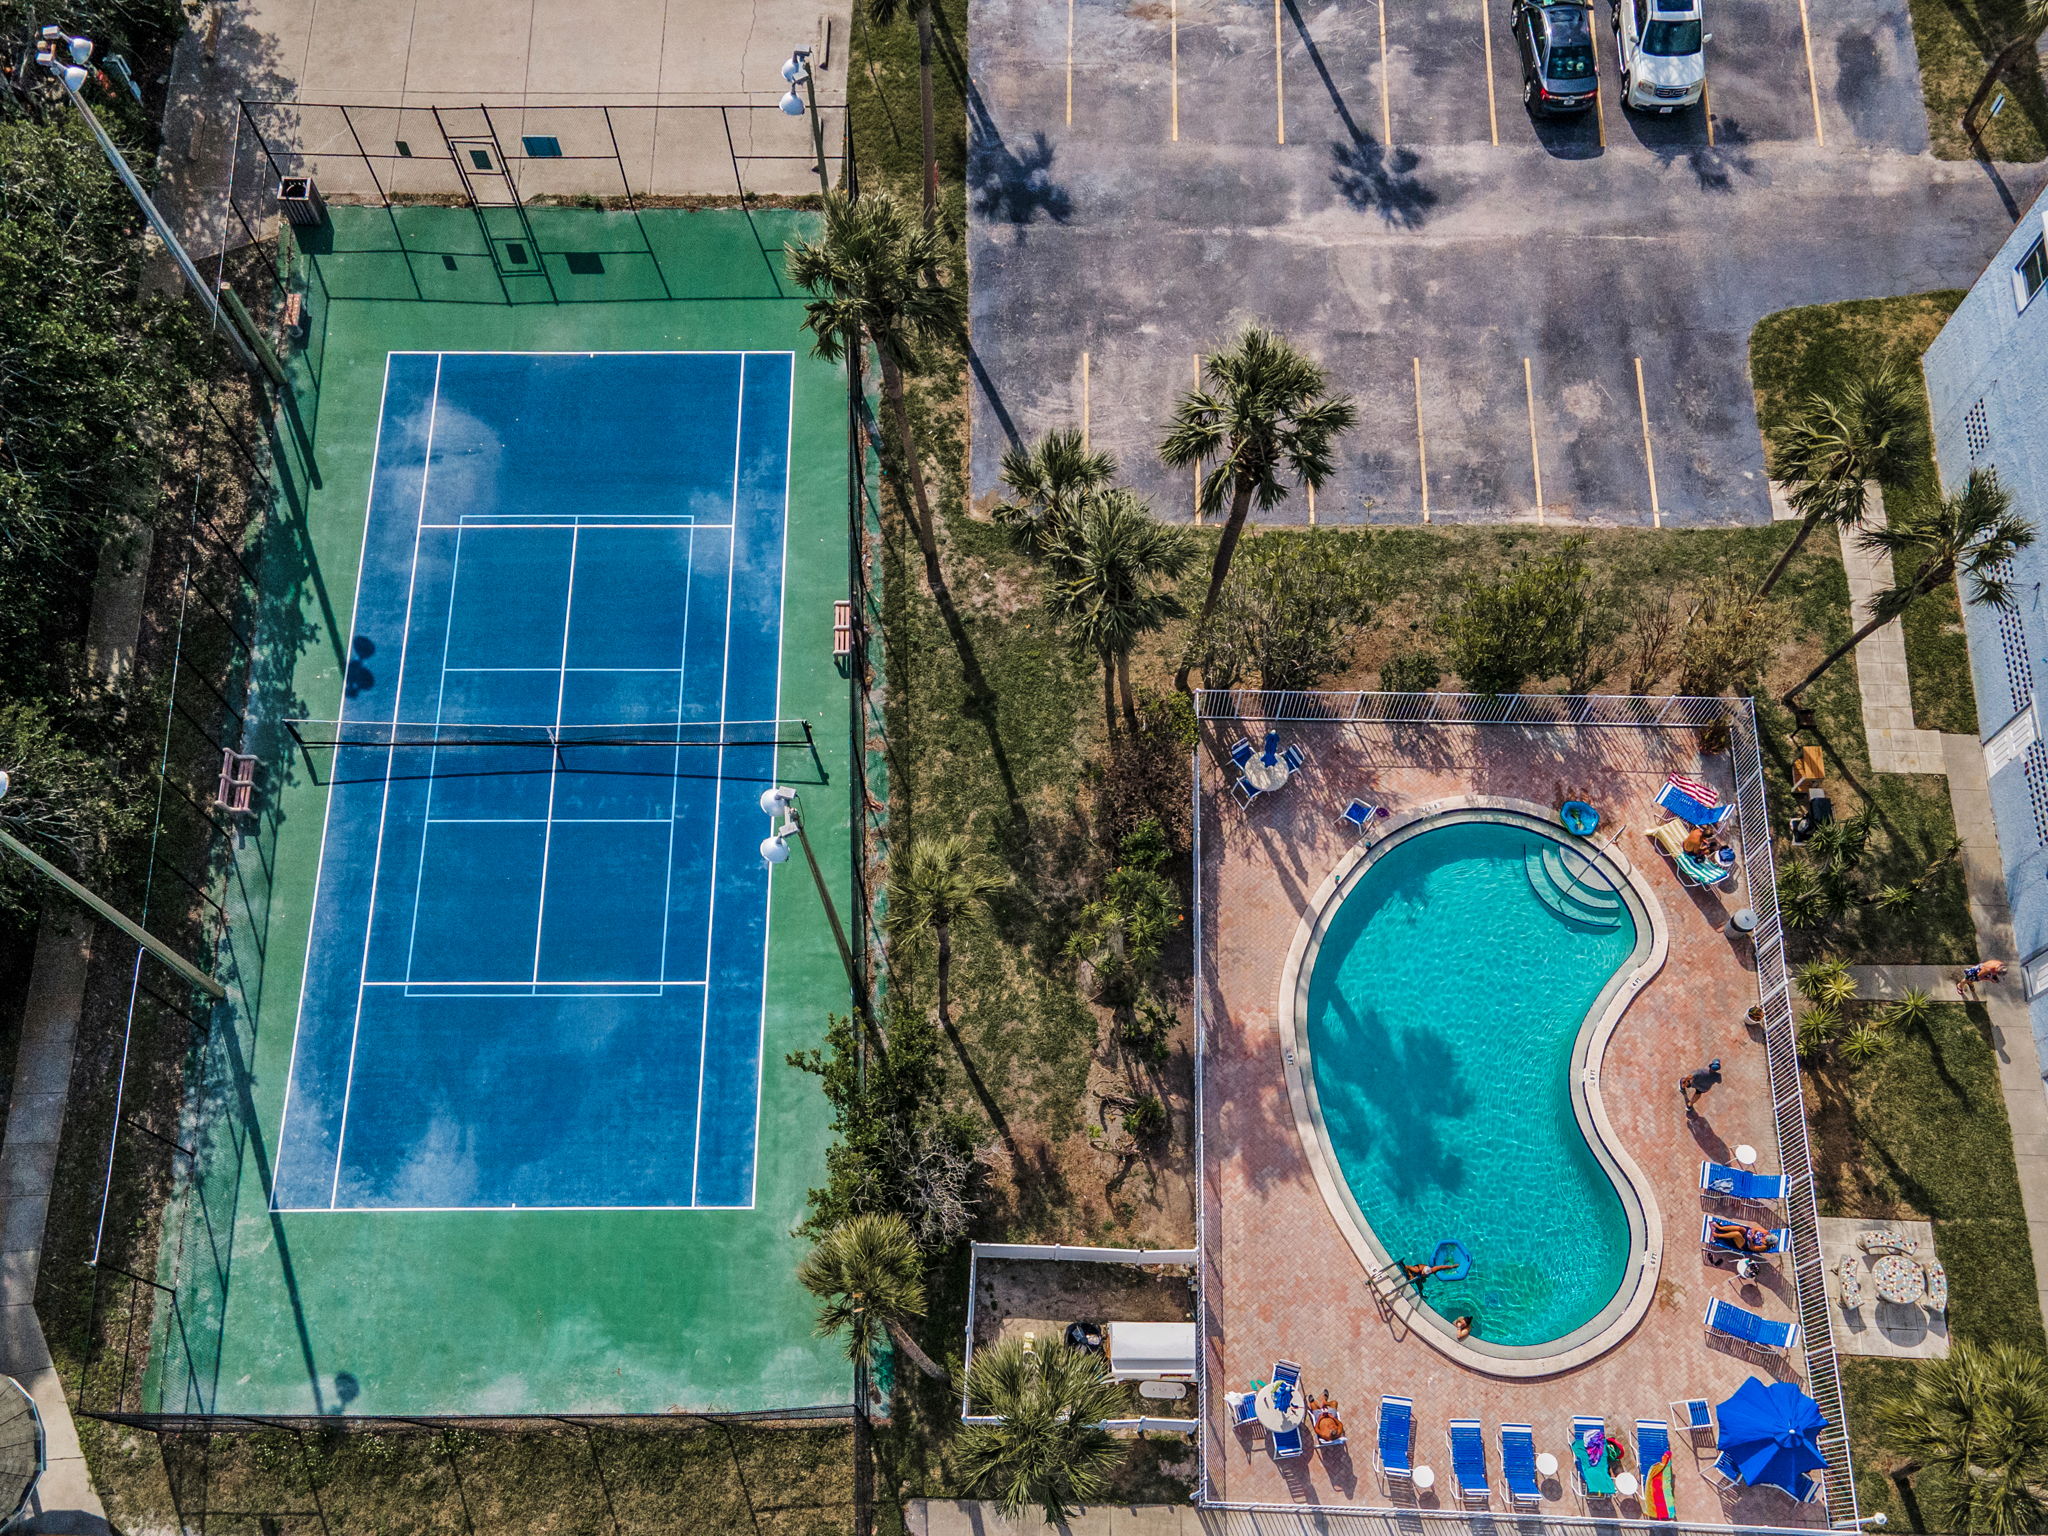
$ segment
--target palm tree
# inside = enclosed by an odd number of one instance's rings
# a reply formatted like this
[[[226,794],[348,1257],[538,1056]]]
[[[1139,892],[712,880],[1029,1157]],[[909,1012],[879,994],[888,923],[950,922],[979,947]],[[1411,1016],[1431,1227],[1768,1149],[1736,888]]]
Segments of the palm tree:
[[[923,218],[926,228],[932,227],[935,221],[938,180],[936,161],[933,56],[933,25],[931,0],[914,0],[914,13],[918,34],[920,82],[921,146],[924,175]],[[899,15],[901,0],[870,0],[869,10],[873,23],[888,26]]]
[[[1126,1389],[1109,1378],[1098,1355],[1057,1344],[1035,1348],[1030,1340],[1014,1335],[974,1354],[962,1388],[969,1403],[1000,1422],[965,1426],[956,1442],[956,1462],[968,1485],[993,1494],[1005,1519],[1016,1520],[1035,1506],[1049,1525],[1063,1522],[1073,1506],[1098,1498],[1107,1489],[1109,1476],[1124,1459],[1125,1450],[1100,1424],[1128,1413]]]
[[[1980,116],[2001,79],[2007,78],[2038,45],[2044,31],[2048,31],[2048,0],[2023,0],[2013,18],[2013,29],[2005,43],[1991,61],[1961,120],[1962,130],[1974,140],[1977,136]]]
[[[1010,875],[993,867],[959,834],[922,837],[912,844],[901,876],[893,883],[888,921],[893,933],[905,939],[930,932],[936,945],[937,1009],[942,1026],[951,1027],[948,1014],[952,932],[955,925],[972,925],[986,918],[989,898],[1010,885]]]
[[[1328,396],[1325,370],[1278,334],[1249,323],[1231,345],[1205,359],[1208,386],[1189,389],[1178,401],[1158,454],[1166,466],[1177,469],[1217,461],[1202,478],[1199,505],[1211,513],[1229,502],[1229,513],[1217,550],[1196,632],[1210,621],[1253,500],[1263,512],[1279,505],[1290,493],[1282,472],[1314,490],[1331,472],[1335,439],[1355,424],[1357,411],[1349,396]],[[1192,663],[1184,659],[1175,676],[1175,689],[1185,691]]]
[[[1011,446],[1002,457],[1000,475],[1017,499],[995,505],[993,515],[1027,553],[1043,555],[1057,529],[1071,516],[1084,496],[1107,487],[1116,474],[1116,460],[1107,453],[1089,451],[1079,431],[1069,428],[1050,431],[1033,447]]]
[[[1156,584],[1180,577],[1195,554],[1189,533],[1156,521],[1136,494],[1121,488],[1092,496],[1054,528],[1045,552],[1053,570],[1045,591],[1046,607],[1069,626],[1077,642],[1094,650],[1103,668],[1106,729],[1112,737],[1116,729],[1116,698],[1120,688],[1123,715],[1131,731],[1136,731],[1136,714],[1129,672],[1129,654],[1137,639],[1184,611],[1175,593]]]
[[[1811,394],[1802,413],[1778,435],[1775,444],[1779,483],[1793,487],[1788,499],[1802,517],[1795,535],[1758,590],[1758,597],[1768,596],[1816,526],[1824,522],[1840,526],[1859,525],[1867,512],[1865,483],[1873,478],[1887,484],[1897,482],[1926,453],[1926,425],[1917,380],[1896,365],[1886,364],[1868,375],[1850,381],[1834,396]]]
[[[2014,603],[2004,568],[2013,553],[2032,544],[2036,535],[2032,524],[2011,509],[2011,499],[1990,469],[1972,470],[1962,492],[1946,495],[1923,514],[1893,526],[1865,530],[1860,537],[1867,548],[1899,556],[1918,555],[1920,562],[1916,575],[1875,595],[1870,618],[1783,697],[1786,709],[1798,709],[1797,696],[1879,627],[1900,617],[1914,602],[1954,580],[1960,572],[1970,580],[1969,602],[2008,611]]]
[[[2004,1342],[1986,1347],[1957,1340],[1946,1359],[1923,1361],[1905,1391],[1878,1400],[1874,1415],[1880,1434],[1892,1449],[1909,1459],[1891,1475],[1901,1484],[1928,1469],[1943,1474],[1929,1491],[1939,1529],[1961,1532],[2018,1533],[2048,1530],[2048,1356]]]
[[[825,201],[825,232],[819,241],[792,240],[785,249],[790,278],[810,293],[803,328],[814,334],[813,354],[828,361],[851,359],[857,387],[864,346],[872,343],[880,361],[884,399],[898,447],[901,476],[911,484],[917,515],[910,517],[934,595],[949,617],[949,629],[957,622],[940,563],[932,515],[907,408],[905,377],[921,370],[925,348],[958,335],[963,313],[961,291],[947,281],[944,240],[931,228],[919,225],[888,194],[871,192],[854,201],[835,191]]]
[[[925,1316],[924,1258],[904,1217],[893,1213],[855,1215],[826,1232],[798,1268],[798,1281],[822,1302],[817,1327],[820,1336],[845,1331],[849,1358],[871,1366],[876,1347],[885,1336],[926,1375],[938,1380],[947,1373],[916,1344],[906,1325]]]

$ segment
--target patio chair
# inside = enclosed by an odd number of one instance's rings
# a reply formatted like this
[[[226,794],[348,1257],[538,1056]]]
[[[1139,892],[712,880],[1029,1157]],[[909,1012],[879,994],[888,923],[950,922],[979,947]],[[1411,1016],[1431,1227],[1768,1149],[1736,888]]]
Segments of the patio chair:
[[[1255,1393],[1226,1392],[1226,1403],[1230,1410],[1231,1424],[1234,1429],[1254,1428],[1258,1426]]]
[[[1384,1485],[1412,1484],[1412,1434],[1413,1404],[1410,1398],[1382,1395],[1379,1407],[1377,1441],[1377,1461]]]
[[[1704,1397],[1671,1402],[1671,1422],[1677,1425],[1681,1432],[1688,1434],[1697,1434],[1711,1431],[1714,1427],[1710,1402]]]
[[[1247,779],[1241,777],[1234,784],[1231,792],[1234,799],[1241,808],[1248,810],[1251,805],[1263,792]]]
[[[1839,1266],[1840,1290],[1840,1304],[1844,1311],[1860,1310],[1867,1300],[1863,1288],[1861,1267],[1855,1254],[1845,1254]]]
[[[1482,1425],[1478,1419],[1455,1419],[1448,1424],[1451,1453],[1453,1485],[1460,1502],[1469,1506],[1483,1506],[1491,1502],[1487,1478]]]
[[[1745,1203],[1765,1205],[1782,1201],[1784,1194],[1784,1174],[1761,1174],[1752,1170],[1705,1160],[1702,1164],[1699,1187],[1702,1191]]]
[[[1646,831],[1645,835],[1670,860],[1685,886],[1700,887],[1716,885],[1732,877],[1733,867],[1699,857],[1686,851],[1683,846],[1685,830],[1681,822],[1669,821]]]
[[[1799,1325],[1770,1319],[1718,1298],[1709,1301],[1705,1317],[1705,1327],[1709,1332],[1736,1342],[1777,1353],[1786,1353],[1796,1348],[1800,1335]]]
[[[1738,1469],[1726,1453],[1721,1453],[1713,1463],[1703,1469],[1703,1475],[1716,1486],[1724,1489],[1744,1486]]]
[[[1291,1388],[1298,1388],[1302,1369],[1301,1365],[1288,1360],[1282,1359],[1276,1361],[1273,1379],[1275,1383],[1285,1383]]]
[[[1728,1218],[1708,1214],[1703,1215],[1700,1237],[1700,1245],[1712,1253],[1733,1253],[1752,1258],[1763,1259],[1787,1255],[1792,1251],[1792,1233],[1790,1228],[1771,1229],[1767,1232],[1768,1246],[1758,1249],[1738,1247],[1715,1237],[1713,1230],[1717,1224],[1730,1225]],[[1734,1223],[1745,1227],[1749,1223]]]
[[[1649,1469],[1671,1451],[1669,1423],[1663,1420],[1637,1419],[1636,1424],[1637,1474],[1646,1478]]]
[[[1582,1497],[1589,1499],[1611,1499],[1617,1490],[1604,1453],[1595,1458],[1589,1450],[1589,1437],[1597,1430],[1605,1438],[1604,1420],[1597,1416],[1575,1416],[1572,1421],[1572,1460],[1576,1482]]]
[[[1308,1428],[1311,1443],[1319,1449],[1348,1445],[1348,1434],[1343,1430],[1341,1418],[1337,1419],[1338,1427],[1336,1434],[1324,1436],[1317,1427],[1321,1416],[1320,1411],[1312,1408],[1305,1422]],[[1334,1417],[1335,1411],[1334,1406],[1330,1411]]]
[[[1511,1502],[1514,1506],[1534,1508],[1540,1506],[1542,1495],[1537,1471],[1532,1427],[1526,1424],[1503,1424],[1498,1431],[1504,1479]]]
[[[1694,826],[1709,827],[1719,825],[1733,810],[1732,804],[1719,804],[1717,793],[1701,781],[1673,773],[1655,798],[1655,803],[1675,817]]]
[[[1298,1427],[1274,1432],[1269,1437],[1270,1452],[1277,1461],[1304,1455],[1303,1433]]]
[[[1291,776],[1302,769],[1309,757],[1308,749],[1297,745],[1290,745],[1282,752],[1282,758]]]
[[[1386,818],[1389,814],[1386,808],[1370,804],[1354,797],[1340,814],[1340,819],[1359,831],[1364,831],[1373,820]]]
[[[1241,771],[1257,750],[1248,738],[1240,738],[1229,750],[1229,758],[1233,765]]]
[[[1948,1287],[1945,1270],[1938,1260],[1930,1258],[1923,1266],[1926,1288],[1923,1302],[1930,1311],[1945,1315],[1948,1307]]]

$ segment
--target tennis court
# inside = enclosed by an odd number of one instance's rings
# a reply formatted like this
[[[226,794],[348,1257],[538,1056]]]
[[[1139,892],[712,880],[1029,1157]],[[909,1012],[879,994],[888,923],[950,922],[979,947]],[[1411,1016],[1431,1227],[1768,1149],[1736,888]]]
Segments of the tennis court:
[[[415,353],[389,355],[341,717],[307,752],[332,756],[330,796],[272,1200],[277,1210],[687,1207],[749,1207],[753,1201],[768,895],[759,793],[774,777],[792,363],[789,353]]]

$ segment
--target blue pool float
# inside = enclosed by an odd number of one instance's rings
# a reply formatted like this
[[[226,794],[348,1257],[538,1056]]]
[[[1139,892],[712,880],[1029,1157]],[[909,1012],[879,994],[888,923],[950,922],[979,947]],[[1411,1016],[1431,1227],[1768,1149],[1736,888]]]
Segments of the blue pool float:
[[[1457,1240],[1444,1240],[1438,1244],[1432,1259],[1432,1264],[1453,1264],[1454,1268],[1437,1277],[1448,1282],[1465,1279],[1470,1273],[1472,1261],[1468,1250]]]
[[[1599,814],[1595,808],[1585,802],[1573,800],[1564,802],[1560,810],[1560,818],[1563,825],[1575,835],[1588,836],[1599,826]]]

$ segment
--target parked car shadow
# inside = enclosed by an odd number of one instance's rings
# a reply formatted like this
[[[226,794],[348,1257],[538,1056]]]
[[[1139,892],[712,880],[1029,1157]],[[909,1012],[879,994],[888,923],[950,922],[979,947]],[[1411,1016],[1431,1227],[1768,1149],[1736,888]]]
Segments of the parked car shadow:
[[[1600,127],[1595,113],[1590,111],[1569,117],[1554,116],[1525,109],[1537,140],[1544,150],[1554,158],[1565,160],[1583,160],[1597,158],[1605,153],[1600,140]]]
[[[1693,175],[1701,191],[1726,193],[1735,190],[1737,179],[1756,176],[1755,160],[1750,152],[1751,136],[1738,119],[1723,117],[1714,118],[1714,144],[1707,144],[1707,126],[1703,108],[1696,106],[1670,115],[1621,112],[1636,140],[1666,165],[1684,163]]]

